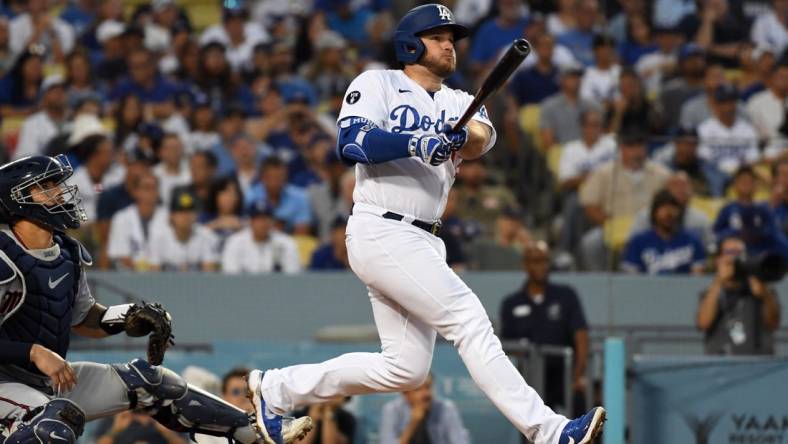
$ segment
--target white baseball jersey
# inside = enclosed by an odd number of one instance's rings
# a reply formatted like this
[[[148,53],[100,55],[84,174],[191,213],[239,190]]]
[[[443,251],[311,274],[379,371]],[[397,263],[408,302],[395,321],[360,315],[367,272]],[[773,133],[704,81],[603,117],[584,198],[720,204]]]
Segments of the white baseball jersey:
[[[431,95],[401,70],[370,70],[359,75],[349,86],[337,123],[348,117],[362,117],[372,122],[381,129],[394,133],[417,134],[436,134],[445,124],[457,121],[474,98],[468,93],[443,86],[440,90]],[[404,158],[373,165],[356,164],[356,184],[353,196],[354,202],[372,205],[407,216],[427,221],[437,220],[443,213],[449,191],[461,159],[457,157],[438,166],[427,165],[418,157]],[[491,127],[492,137],[484,152],[494,146],[496,134],[486,110],[483,106],[472,118]]]

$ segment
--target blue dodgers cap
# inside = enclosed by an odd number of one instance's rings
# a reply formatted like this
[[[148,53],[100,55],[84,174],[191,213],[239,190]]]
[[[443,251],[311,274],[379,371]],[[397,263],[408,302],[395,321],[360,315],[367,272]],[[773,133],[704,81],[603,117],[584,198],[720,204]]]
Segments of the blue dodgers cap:
[[[683,61],[688,58],[695,56],[705,56],[706,52],[702,47],[694,43],[688,43],[683,46],[679,52],[679,61]]]
[[[262,216],[273,216],[273,209],[266,200],[261,199],[257,199],[247,206],[246,212],[247,216],[251,217]]]

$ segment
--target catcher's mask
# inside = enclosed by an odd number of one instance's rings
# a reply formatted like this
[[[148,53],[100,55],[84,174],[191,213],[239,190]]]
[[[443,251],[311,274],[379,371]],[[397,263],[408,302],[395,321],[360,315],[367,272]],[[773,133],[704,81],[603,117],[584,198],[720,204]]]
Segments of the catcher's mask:
[[[0,167],[0,210],[6,223],[21,219],[31,220],[56,231],[77,228],[87,219],[77,187],[66,183],[73,173],[73,169],[66,155],[59,155],[55,157],[41,156],[25,157]]]

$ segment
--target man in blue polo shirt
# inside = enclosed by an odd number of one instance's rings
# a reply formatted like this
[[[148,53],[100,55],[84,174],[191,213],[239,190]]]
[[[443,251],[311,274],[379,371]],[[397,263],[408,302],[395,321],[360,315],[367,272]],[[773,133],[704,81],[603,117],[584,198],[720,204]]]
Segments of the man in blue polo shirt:
[[[308,198],[304,190],[298,187],[287,184],[288,174],[287,166],[279,157],[272,155],[263,161],[260,172],[260,181],[251,187],[246,196],[247,205],[259,201],[265,202],[273,208],[273,216],[284,224],[283,231],[293,234],[310,234],[312,219],[311,209]]]
[[[529,23],[522,0],[497,0],[498,12],[497,16],[488,19],[481,24],[472,42],[469,55],[474,71],[481,71],[497,60],[500,51],[518,38],[522,38],[525,34],[525,29]]]
[[[574,403],[574,413],[585,411],[585,401],[584,392],[587,385],[585,374],[589,348],[588,328],[582,306],[574,290],[570,287],[549,282],[550,254],[546,243],[540,241],[529,245],[524,252],[524,269],[529,277],[522,288],[506,297],[501,305],[500,312],[501,339],[506,340],[526,339],[533,344],[572,347],[574,351],[573,379]],[[545,392],[543,396],[546,404],[551,407],[562,406],[564,398],[563,365],[563,357],[548,357],[545,361]]]
[[[701,274],[704,270],[706,254],[702,241],[697,237],[682,227],[682,204],[667,190],[661,190],[653,198],[650,212],[651,228],[636,234],[630,239],[625,250],[624,256],[621,266],[622,270],[632,273],[665,274]]]
[[[127,61],[129,75],[121,80],[110,93],[109,97],[111,101],[115,102],[130,94],[137,97],[144,103],[158,105],[169,103],[174,107],[174,98],[181,89],[178,85],[166,79],[158,74],[152,54],[147,49],[138,49],[129,54]],[[158,116],[161,113],[155,112]]]
[[[559,91],[559,71],[553,63],[554,38],[548,34],[544,34],[535,41],[535,51],[538,56],[538,60],[535,66],[520,71],[514,76],[509,86],[509,92],[515,100],[518,106],[538,103]]]

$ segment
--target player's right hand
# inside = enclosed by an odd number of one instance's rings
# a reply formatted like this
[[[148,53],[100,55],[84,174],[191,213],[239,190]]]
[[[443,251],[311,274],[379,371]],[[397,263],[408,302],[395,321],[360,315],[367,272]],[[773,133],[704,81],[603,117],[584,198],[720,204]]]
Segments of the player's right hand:
[[[426,164],[436,166],[446,161],[450,158],[452,151],[452,143],[444,134],[434,135],[413,136],[411,143],[411,156],[417,156]]]
[[[71,390],[76,384],[77,380],[76,373],[68,362],[52,351],[38,344],[34,344],[31,348],[30,355],[30,361],[35,364],[38,369],[51,380],[53,388],[58,392],[63,392]]]

